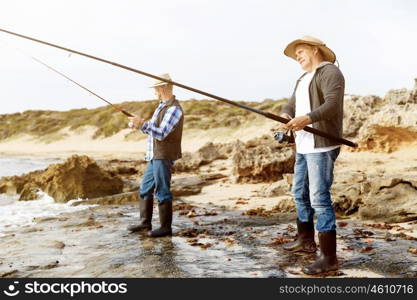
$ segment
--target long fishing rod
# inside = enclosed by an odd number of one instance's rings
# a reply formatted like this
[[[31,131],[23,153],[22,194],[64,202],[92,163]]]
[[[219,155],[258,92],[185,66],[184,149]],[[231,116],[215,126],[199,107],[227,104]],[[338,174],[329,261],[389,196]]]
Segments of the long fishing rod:
[[[76,85],[87,91],[93,95],[97,97],[102,100],[108,104],[113,108],[118,111],[129,117],[134,117],[134,115],[119,107],[111,103],[110,102],[94,92],[75,81],[59,71],[50,66],[44,62],[32,56],[30,56],[32,59],[39,63],[43,65],[54,72],[62,76]]]
[[[96,60],[109,64],[149,77],[186,89],[229,104],[235,106],[245,109],[264,116],[265,117],[285,124],[291,121],[285,118],[244,105],[235,102],[197,89],[151,74],[114,62],[91,55],[64,47],[27,36],[6,30],[0,28],[0,31],[6,33],[39,43],[63,50],[69,52],[90,58]],[[351,147],[357,147],[357,144],[348,140],[338,137],[332,135],[327,133],[308,126],[305,126],[303,130],[326,138]]]

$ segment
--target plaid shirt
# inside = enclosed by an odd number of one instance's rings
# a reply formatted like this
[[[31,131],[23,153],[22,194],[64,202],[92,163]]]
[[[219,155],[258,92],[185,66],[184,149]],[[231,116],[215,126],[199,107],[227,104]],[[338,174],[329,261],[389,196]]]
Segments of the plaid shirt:
[[[162,140],[166,138],[175,128],[181,118],[182,114],[181,108],[177,106],[173,106],[167,109],[161,122],[159,128],[156,125],[157,118],[161,109],[165,106],[167,102],[161,101],[159,105],[155,111],[150,121],[144,123],[141,129],[143,133],[148,134],[147,145],[147,151],[145,156],[145,160],[148,161],[152,160],[153,156],[153,138],[158,140]]]

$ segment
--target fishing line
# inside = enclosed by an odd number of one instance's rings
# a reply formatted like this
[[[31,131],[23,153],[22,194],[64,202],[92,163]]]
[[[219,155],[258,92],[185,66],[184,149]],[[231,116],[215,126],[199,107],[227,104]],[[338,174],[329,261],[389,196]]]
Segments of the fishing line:
[[[74,84],[85,90],[91,94],[92,95],[100,99],[105,102],[113,108],[118,111],[122,113],[128,117],[134,117],[134,115],[121,108],[116,105],[113,104],[107,100],[96,93],[77,82],[61,72],[57,70],[38,58],[34,57],[33,55],[29,54],[21,49],[16,47],[12,47],[8,45],[6,45],[7,47],[12,48],[17,51],[21,53],[21,54],[30,58],[36,62],[44,66],[50,70],[58,74]],[[5,45],[2,41],[1,44]]]

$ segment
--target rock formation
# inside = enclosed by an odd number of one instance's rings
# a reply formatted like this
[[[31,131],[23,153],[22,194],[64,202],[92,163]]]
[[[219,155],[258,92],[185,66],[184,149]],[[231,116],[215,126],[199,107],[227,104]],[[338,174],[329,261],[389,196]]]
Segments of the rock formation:
[[[198,151],[194,153],[184,152],[182,158],[175,162],[175,170],[181,172],[189,172],[197,169],[202,166],[210,163],[218,159],[228,159],[226,154],[227,150],[232,148],[230,144],[214,144],[209,142],[198,150]]]
[[[175,163],[175,170],[181,172],[197,171],[201,166],[209,164],[214,161],[220,159],[224,160],[228,159],[232,160],[233,169],[232,173],[235,182],[243,183],[248,182],[272,182],[282,178],[283,173],[292,173],[295,156],[293,145],[281,144],[276,141],[270,136],[265,135],[261,137],[251,140],[245,143],[238,140],[236,142],[221,144],[208,143],[201,148],[195,153],[185,153],[182,158]]]
[[[252,182],[272,182],[283,178],[281,174],[288,173],[292,173],[295,160],[295,151],[293,145],[281,144],[276,141],[270,136],[264,135],[263,137],[251,140],[246,143],[239,142],[235,146],[232,157],[233,165],[233,174],[235,182],[243,183]]]
[[[377,176],[370,177],[363,173],[359,172],[355,172],[338,174],[332,189],[333,204],[337,212],[346,215],[357,214],[360,219],[388,222],[405,222],[417,219],[417,182],[415,174],[407,175],[392,175],[387,177]]]
[[[403,175],[401,176],[394,176],[382,179],[379,181],[372,183],[370,191],[364,200],[364,205],[360,206],[358,211],[360,218],[364,220],[369,220],[389,222],[405,222],[417,219],[417,180],[415,176],[410,177]]]
[[[359,143],[358,149],[349,148],[350,151],[360,151],[383,152],[389,153],[398,149],[405,144],[415,142],[417,138],[417,87],[412,90],[402,89],[388,91],[384,98],[380,98],[376,96],[362,96],[346,95],[344,101],[344,133],[347,138],[355,138]]]
[[[4,177],[0,185],[0,190],[4,192],[11,193],[21,194],[20,200],[31,200],[36,199],[36,192],[40,190],[52,197],[57,202],[66,202],[70,200],[81,198],[82,199],[99,197],[116,194],[122,192],[123,186],[123,182],[118,176],[113,176],[98,166],[96,162],[87,156],[80,156],[74,155],[66,160],[64,163],[54,164],[42,171],[35,171],[22,176]]]

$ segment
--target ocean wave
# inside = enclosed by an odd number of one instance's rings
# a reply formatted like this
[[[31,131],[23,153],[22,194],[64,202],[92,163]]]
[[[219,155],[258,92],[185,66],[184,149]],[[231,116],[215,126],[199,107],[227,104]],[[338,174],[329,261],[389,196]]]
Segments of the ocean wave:
[[[97,205],[85,205],[71,206],[71,204],[81,199],[76,199],[66,203],[56,203],[53,198],[42,192],[40,192],[41,198],[40,200],[25,201],[18,201],[18,196],[0,195],[0,237],[5,235],[5,233],[12,231],[18,227],[36,224],[33,222],[34,218],[56,216],[63,213],[80,211]]]

